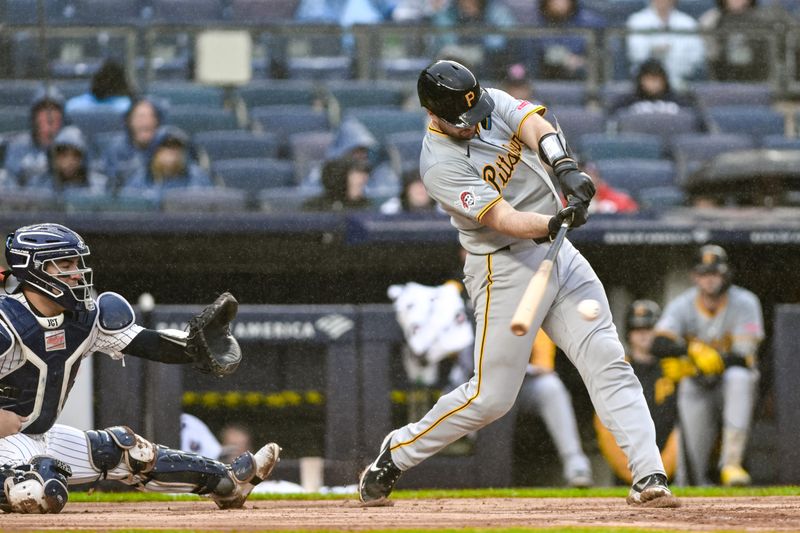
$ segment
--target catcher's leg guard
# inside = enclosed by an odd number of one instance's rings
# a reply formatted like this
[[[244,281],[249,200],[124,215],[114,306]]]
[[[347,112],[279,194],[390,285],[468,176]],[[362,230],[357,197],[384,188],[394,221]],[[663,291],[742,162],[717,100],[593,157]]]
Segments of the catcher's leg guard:
[[[281,449],[276,443],[269,443],[254,454],[247,452],[239,456],[231,463],[230,468],[236,484],[233,491],[228,495],[212,494],[211,497],[220,509],[241,508],[249,494],[255,486],[267,479],[278,462]]]
[[[132,474],[145,473],[152,469],[156,459],[156,446],[133,432],[128,426],[115,426],[100,430],[91,430],[86,432],[87,439],[90,449],[90,461],[93,468],[102,475],[104,480],[107,476],[109,471],[124,463]]]
[[[46,456],[34,456],[28,464],[12,468],[5,468],[0,473],[0,477],[3,481],[3,495],[0,499],[0,509],[5,512],[34,513],[38,514],[49,513],[59,513],[68,501],[67,478],[72,475],[71,468],[65,462]]]

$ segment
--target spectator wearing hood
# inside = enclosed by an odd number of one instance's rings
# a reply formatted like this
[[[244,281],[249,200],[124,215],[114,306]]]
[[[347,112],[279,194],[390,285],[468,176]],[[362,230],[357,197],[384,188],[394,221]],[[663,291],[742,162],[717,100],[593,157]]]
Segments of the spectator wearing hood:
[[[80,129],[74,126],[67,126],[60,131],[54,140],[49,151],[49,166],[48,171],[32,178],[29,183],[30,187],[49,188],[59,192],[69,189],[83,188],[99,194],[107,191],[108,179],[104,174],[91,170],[89,162],[88,146]]]
[[[33,177],[46,173],[48,169],[48,151],[56,136],[62,128],[64,120],[64,99],[60,92],[53,87],[39,89],[32,101],[30,111],[30,132],[21,134],[12,139],[8,145],[5,158],[4,167],[10,176],[12,181],[19,185],[26,185]]]
[[[167,125],[158,128],[148,151],[147,164],[131,175],[130,179],[124,184],[124,189],[145,189],[158,190],[175,187],[212,186],[210,176],[200,166],[195,163],[193,148],[186,133],[178,127]]]
[[[103,156],[105,170],[109,177],[117,184],[125,184],[131,176],[146,166],[151,145],[156,137],[156,133],[163,121],[164,107],[161,103],[149,98],[144,97],[134,101],[125,116],[125,132],[115,136],[104,151]]]
[[[320,196],[309,199],[303,205],[303,209],[309,211],[338,211],[361,210],[370,209],[373,205],[371,201],[365,194],[365,187],[370,177],[368,165],[365,161],[353,158],[343,158],[328,161],[323,165],[321,179],[323,187],[323,192]]]
[[[611,106],[611,112],[625,111],[636,113],[677,113],[681,107],[692,107],[694,104],[690,98],[678,94],[673,91],[667,72],[659,60],[655,59],[648,59],[640,65],[635,78],[635,92],[621,97],[618,101]]]
[[[120,64],[112,60],[106,60],[92,77],[89,92],[70,98],[66,103],[65,110],[67,114],[76,111],[83,111],[101,108],[113,109],[121,114],[127,112],[130,106],[133,92],[130,87],[125,70]]]

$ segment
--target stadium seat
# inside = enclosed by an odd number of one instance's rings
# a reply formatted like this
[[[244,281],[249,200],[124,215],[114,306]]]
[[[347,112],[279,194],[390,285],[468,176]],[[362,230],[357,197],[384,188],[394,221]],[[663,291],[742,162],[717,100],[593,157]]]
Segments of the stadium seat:
[[[412,131],[422,135],[427,121],[427,116],[420,110],[409,111],[401,109],[393,109],[381,107],[365,107],[361,108],[353,108],[347,111],[345,117],[355,118],[366,126],[369,131],[375,136],[379,143],[383,144],[387,135],[392,133],[408,131]]]
[[[140,19],[142,6],[138,0],[72,0],[72,4],[74,11],[73,21],[77,24],[92,25],[133,23]]]
[[[222,131],[207,131],[197,133],[193,138],[194,143],[198,148],[202,148],[212,161],[224,159],[229,159],[262,157],[277,158],[278,154],[279,142],[276,135],[271,133],[256,133],[240,130],[226,130]]]
[[[42,84],[37,81],[9,80],[0,80],[0,106],[30,106],[32,100],[37,91],[42,88]]]
[[[738,133],[745,132],[759,139],[766,135],[785,133],[785,116],[780,112],[775,110],[768,106],[753,106],[727,105],[725,106],[714,106],[706,109],[707,121],[711,131],[726,133]]]
[[[533,82],[533,99],[547,106],[555,105],[560,106],[584,106],[587,102],[587,96],[585,82],[567,81],[537,81]]]
[[[204,131],[235,130],[239,128],[238,122],[236,116],[230,111],[223,109],[205,108],[193,105],[186,105],[182,106],[171,106],[167,119],[168,123],[179,127],[191,135]]]
[[[378,75],[389,80],[406,81],[415,82],[420,72],[431,62],[430,57],[401,57],[397,58],[385,58],[380,60]]]
[[[767,135],[761,138],[761,145],[763,148],[780,150],[800,150],[800,138],[796,137],[787,137],[781,134],[775,134],[773,135]]]
[[[606,131],[606,114],[601,110],[588,108],[581,106],[560,106],[549,109],[545,117],[554,123],[554,118],[557,119],[563,130],[568,142],[576,142],[582,135],[590,133],[600,133]]]
[[[0,192],[0,211],[5,212],[19,211],[19,212],[42,211],[51,211],[59,207],[59,197],[53,190],[45,188],[17,187],[3,188]]]
[[[305,201],[319,194],[320,191],[310,188],[293,186],[287,187],[276,187],[263,190],[258,193],[258,203],[260,210],[267,212],[293,212],[300,211]]]
[[[296,9],[301,0],[230,0],[230,4],[228,9],[230,20],[238,22],[259,23],[273,23],[293,20]]]
[[[633,13],[646,7],[646,2],[643,0],[585,0],[582,5],[588,9],[592,9],[604,17],[607,25],[613,27],[624,27],[628,17]]]
[[[633,133],[610,134],[606,133],[595,133],[583,135],[577,140],[576,147],[581,156],[591,160],[624,158],[659,159],[663,157],[663,147],[661,137],[653,134]]]
[[[694,18],[697,19],[707,11],[717,6],[717,2],[714,0],[678,0],[676,8],[681,11],[688,14]]]
[[[769,83],[762,83],[727,82],[719,81],[698,81],[692,83],[690,88],[698,104],[705,107],[738,105],[755,106],[767,106],[771,103],[773,90]]]
[[[325,85],[328,91],[342,112],[353,107],[375,107],[379,106],[390,107],[401,107],[405,96],[406,87],[393,82],[383,82],[372,80],[364,81],[333,81]],[[413,86],[408,88],[413,90]]]
[[[162,210],[166,212],[220,212],[224,213],[233,212],[239,212],[245,210],[247,206],[248,195],[247,191],[222,187],[187,187],[185,188],[171,188],[163,191],[161,202]]]
[[[629,80],[618,80],[608,82],[602,85],[599,92],[599,98],[602,108],[608,112],[612,112],[615,105],[623,98],[634,93],[635,89],[634,84]]]
[[[31,126],[30,117],[30,106],[4,106],[0,108],[0,133],[19,132],[29,131]]]
[[[249,110],[256,107],[272,105],[304,105],[311,106],[317,97],[317,91],[313,82],[306,80],[271,80],[250,83],[237,88],[236,92]]]
[[[675,166],[672,161],[666,160],[636,159],[626,158],[624,159],[609,159],[596,161],[596,165],[602,178],[613,187],[624,190],[640,199],[642,190],[653,187],[676,186],[675,174],[676,174]]]
[[[297,57],[289,58],[287,62],[288,78],[293,79],[320,80],[328,81],[333,80],[342,80],[351,79],[353,75],[352,68],[352,59],[348,56],[327,56]]]
[[[120,132],[124,130],[124,114],[116,110],[108,108],[97,108],[99,109],[74,110],[66,114],[66,123],[77,126],[88,139],[90,139],[101,133]]]
[[[640,190],[639,195],[638,202],[642,210],[650,211],[654,211],[682,206],[686,205],[687,201],[687,195],[683,189],[678,186],[672,185],[667,186],[653,187],[648,187]]]
[[[223,6],[221,0],[151,0],[152,16],[153,22],[162,22],[174,24],[186,24],[208,22],[217,22],[222,19],[223,11]]]
[[[30,0],[5,0],[4,4],[3,22],[14,25],[33,25],[38,23],[38,2]],[[45,16],[45,20],[49,22],[62,22],[68,20],[68,12],[65,14],[65,6],[63,0],[44,0]]]
[[[256,107],[250,110],[251,120],[261,126],[264,131],[276,134],[278,138],[287,142],[290,135],[295,133],[326,130],[330,128],[327,113],[309,106],[297,105],[270,105]]]
[[[423,136],[421,132],[412,131],[414,132],[402,132],[386,135],[385,142],[386,147],[392,167],[398,176],[402,176],[404,172],[419,168],[419,161],[422,145]]]
[[[617,133],[647,133],[661,136],[666,142],[673,136],[681,133],[701,131],[701,122],[696,112],[688,108],[682,108],[676,113],[646,113],[632,112],[624,110],[615,114],[612,120],[616,125]]]
[[[704,163],[711,160],[719,154],[731,151],[747,150],[755,147],[755,142],[752,136],[743,133],[737,134],[732,133],[724,134],[690,133],[676,135],[671,141],[672,154],[678,170],[677,183],[684,184],[688,176],[697,170]]]
[[[110,194],[100,193],[89,189],[81,188],[67,188],[59,193],[65,210],[68,212],[92,212],[114,210],[113,199]]]
[[[303,132],[290,135],[289,140],[289,152],[294,165],[296,183],[301,183],[306,178],[313,167],[324,160],[326,153],[334,138],[335,134],[330,131],[313,131],[311,132]]]
[[[148,85],[146,92],[149,95],[164,99],[172,105],[178,106],[185,105],[190,105],[214,109],[222,109],[224,102],[223,90],[219,87],[209,86],[191,83],[168,82],[155,82]]]
[[[294,184],[294,169],[291,161],[268,158],[249,158],[245,159],[220,160],[212,163],[212,173],[227,187],[245,190],[253,199],[260,190],[268,188],[290,186]]]

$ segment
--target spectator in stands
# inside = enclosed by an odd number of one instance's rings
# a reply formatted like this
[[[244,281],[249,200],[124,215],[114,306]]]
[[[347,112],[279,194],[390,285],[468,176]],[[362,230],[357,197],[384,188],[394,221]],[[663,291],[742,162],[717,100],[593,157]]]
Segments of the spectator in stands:
[[[621,96],[617,101],[612,103],[610,110],[611,114],[621,111],[639,113],[677,113],[681,107],[690,107],[695,105],[688,96],[680,95],[674,92],[666,71],[658,59],[652,58],[645,61],[639,66],[635,79],[635,93]]]
[[[772,10],[758,7],[757,0],[717,0],[717,6],[704,13],[699,19],[700,27],[705,30],[715,30],[715,34],[706,41],[708,52],[710,74],[714,79],[729,81],[763,81],[768,79],[770,68],[768,35],[753,35],[752,30],[771,30],[779,19],[776,13]],[[750,29],[750,33],[740,31]]]
[[[147,161],[147,165],[135,172],[125,184],[124,189],[158,189],[177,187],[202,186],[212,186],[210,176],[200,166],[194,163],[193,148],[186,133],[182,129],[168,125],[159,128],[156,132]]]
[[[535,62],[536,78],[557,79],[582,79],[586,77],[587,55],[587,39],[578,35],[568,35],[538,38],[531,40],[530,58]],[[540,0],[539,5],[540,21],[543,27],[568,31],[572,29],[599,29],[605,26],[605,20],[594,11],[581,7],[578,0]]]
[[[109,108],[117,111],[121,114],[127,112],[130,106],[133,93],[123,67],[118,63],[112,60],[106,60],[92,77],[89,92],[70,98],[67,102],[65,108],[67,114],[73,111],[80,111],[101,108]]]
[[[308,199],[303,205],[303,209],[311,211],[339,211],[362,210],[371,208],[373,204],[365,194],[365,188],[370,176],[368,166],[365,161],[353,158],[342,158],[328,161],[323,165],[321,179],[324,191],[320,196]]]
[[[295,12],[295,19],[300,22],[313,23],[332,23],[347,27],[357,24],[373,24],[383,22],[391,10],[390,2],[383,0],[301,0]]]
[[[117,185],[123,184],[135,173],[146,166],[149,149],[163,118],[163,105],[149,98],[141,98],[134,101],[125,116],[126,132],[115,136],[106,149],[103,155],[105,172]]]
[[[592,179],[597,191],[589,207],[589,212],[595,214],[611,214],[636,213],[639,209],[637,202],[625,192],[615,189],[603,179],[597,166],[593,161],[586,161],[583,165],[583,169]]]
[[[521,63],[514,63],[507,68],[506,75],[502,82],[502,88],[512,96],[520,100],[534,101],[532,82],[529,77],[526,67]]]
[[[46,173],[48,169],[48,151],[53,141],[63,125],[64,99],[60,92],[54,87],[48,87],[40,90],[36,93],[31,104],[30,119],[31,123],[30,132],[18,135],[9,142],[6,152],[4,167],[12,181],[19,185],[26,185],[32,177]]]
[[[30,187],[50,188],[59,191],[70,188],[83,188],[98,193],[102,193],[106,191],[108,184],[108,178],[104,175],[91,169],[89,163],[88,146],[80,129],[74,126],[67,126],[60,131],[54,140],[49,151],[49,166],[48,171],[32,178],[29,183]]]
[[[436,15],[448,6],[450,0],[397,0],[391,12],[391,20],[400,23],[429,24]]]
[[[691,32],[699,30],[697,21],[689,15],[674,8],[677,0],[651,0],[649,6],[632,14],[628,19],[626,25],[630,32],[661,30],[655,33],[630,33],[627,38],[627,52],[632,68],[637,69],[647,58],[655,58],[660,60],[664,66],[672,86],[676,90],[684,89],[686,81],[695,78],[703,71],[705,54],[703,40],[699,35],[668,32]]]
[[[418,167],[405,172],[402,177],[402,188],[399,195],[391,198],[385,202],[380,207],[381,213],[386,214],[417,213],[432,212],[436,212],[436,204],[428,194],[420,176]]]
[[[509,62],[509,53],[506,38],[498,34],[484,34],[460,37],[456,34],[444,35],[440,43],[442,49],[441,56],[454,52],[463,60],[477,68],[476,74],[493,79],[501,78],[503,74],[502,70]],[[514,25],[513,15],[502,2],[486,0],[453,0],[447,8],[434,15],[433,22],[435,26],[459,29],[472,27],[483,28],[507,28]]]
[[[245,425],[237,423],[229,423],[224,426],[220,433],[220,437],[222,449],[220,453],[219,460],[225,462],[234,459],[244,453],[252,450],[252,435],[249,429]]]

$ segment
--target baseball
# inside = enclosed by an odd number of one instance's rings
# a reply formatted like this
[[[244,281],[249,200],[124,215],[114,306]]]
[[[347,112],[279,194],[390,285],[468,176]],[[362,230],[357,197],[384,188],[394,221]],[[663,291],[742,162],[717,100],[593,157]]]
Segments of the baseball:
[[[595,319],[599,316],[600,312],[600,305],[598,301],[593,299],[586,299],[579,302],[577,306],[577,310],[579,315],[585,320],[590,321]]]

